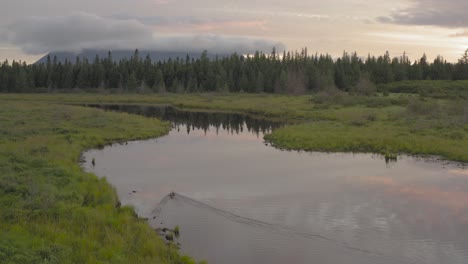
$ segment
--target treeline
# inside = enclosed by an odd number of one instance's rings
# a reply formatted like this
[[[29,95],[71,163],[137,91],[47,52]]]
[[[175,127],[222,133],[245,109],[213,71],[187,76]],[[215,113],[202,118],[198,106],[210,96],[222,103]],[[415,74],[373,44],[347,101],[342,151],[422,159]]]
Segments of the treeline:
[[[96,57],[92,62],[78,58],[74,62],[68,61],[60,62],[55,58],[48,57],[46,63],[29,65],[25,63],[5,61],[0,67],[0,92],[47,92],[68,91],[76,89],[89,91],[142,92],[219,92],[280,93],[301,94],[335,87],[341,90],[366,89],[369,85],[409,80],[468,80],[468,49],[457,63],[449,63],[440,56],[430,63],[425,55],[417,61],[410,61],[406,54],[392,58],[388,52],[382,56],[362,58],[355,53],[349,54],[345,52],[341,58],[334,59],[329,55],[309,54],[305,48],[300,52],[289,52],[277,53],[274,48],[270,54],[258,52],[249,56],[235,54],[210,60],[204,51],[200,58],[176,58],[161,62],[153,62],[149,55],[141,57],[137,49],[131,58],[114,62],[111,51],[106,58]]]

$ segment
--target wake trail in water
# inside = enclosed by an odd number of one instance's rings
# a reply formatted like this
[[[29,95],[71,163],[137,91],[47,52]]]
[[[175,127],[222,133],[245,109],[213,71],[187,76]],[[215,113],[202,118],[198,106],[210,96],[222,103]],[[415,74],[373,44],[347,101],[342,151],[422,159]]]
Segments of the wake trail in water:
[[[360,248],[352,246],[348,243],[339,241],[320,234],[316,234],[297,231],[292,228],[278,224],[273,224],[250,218],[241,216],[225,210],[220,209],[177,193],[173,193],[164,197],[152,212],[153,216],[157,219],[159,219],[162,213],[164,206],[172,199],[188,204],[195,207],[204,209],[233,221],[253,227],[266,229],[277,233],[297,236],[308,239],[321,239],[350,250],[378,257],[397,261],[400,263],[410,263],[402,260],[396,260],[395,257],[391,257],[381,253]]]

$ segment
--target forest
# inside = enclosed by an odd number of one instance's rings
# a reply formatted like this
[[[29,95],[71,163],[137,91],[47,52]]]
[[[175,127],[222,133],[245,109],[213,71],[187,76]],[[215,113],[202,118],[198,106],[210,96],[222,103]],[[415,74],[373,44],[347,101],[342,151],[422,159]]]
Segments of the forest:
[[[449,63],[440,55],[431,62],[425,54],[419,59],[412,62],[406,54],[392,58],[388,52],[381,56],[360,57],[357,53],[345,53],[338,59],[326,54],[309,54],[306,48],[299,51],[278,53],[273,47],[271,53],[256,52],[252,55],[240,55],[235,53],[229,56],[210,59],[205,50],[199,58],[177,58],[154,62],[149,55],[141,54],[137,49],[131,58],[115,61],[110,50],[106,58],[95,57],[94,61],[78,58],[74,61],[59,62],[56,57],[48,57],[45,63],[28,65],[23,62],[3,62],[0,68],[0,92],[9,93],[36,92],[92,91],[123,93],[167,92],[178,93],[217,92],[274,93],[287,94],[305,94],[332,88],[347,92],[354,91],[365,94],[376,85],[412,80],[468,80],[468,49],[456,63]]]

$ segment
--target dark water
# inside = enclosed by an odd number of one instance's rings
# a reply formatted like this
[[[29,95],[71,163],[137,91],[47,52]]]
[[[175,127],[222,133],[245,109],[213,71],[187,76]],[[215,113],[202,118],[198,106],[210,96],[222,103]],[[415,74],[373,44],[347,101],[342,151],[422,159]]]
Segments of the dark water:
[[[403,156],[395,163],[386,164],[382,156],[366,154],[336,154],[293,152],[282,151],[263,144],[263,134],[280,125],[233,114],[180,112],[172,108],[156,108],[131,106],[112,109],[155,116],[173,122],[174,126],[169,135],[155,140],[131,142],[127,145],[116,145],[85,153],[85,169],[108,179],[116,188],[123,204],[134,205],[140,217],[146,217],[154,228],[181,226],[180,242],[184,253],[216,263],[468,263],[468,171],[460,164],[426,160]],[[172,199],[165,196],[172,191],[179,193]],[[96,167],[90,164],[91,158],[96,158]]]

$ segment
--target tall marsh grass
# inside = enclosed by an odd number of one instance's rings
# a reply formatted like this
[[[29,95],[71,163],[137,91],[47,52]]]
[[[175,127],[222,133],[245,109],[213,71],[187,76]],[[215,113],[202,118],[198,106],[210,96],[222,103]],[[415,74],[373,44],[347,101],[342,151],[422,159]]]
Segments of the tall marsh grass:
[[[195,263],[189,258],[182,258],[175,249],[169,249],[144,220],[137,218],[132,208],[120,206],[115,190],[103,179],[99,179],[94,175],[83,172],[78,163],[80,153],[86,149],[102,144],[131,139],[154,137],[165,134],[169,130],[169,125],[160,121],[132,115],[106,112],[94,109],[42,103],[0,101],[0,263]]]

